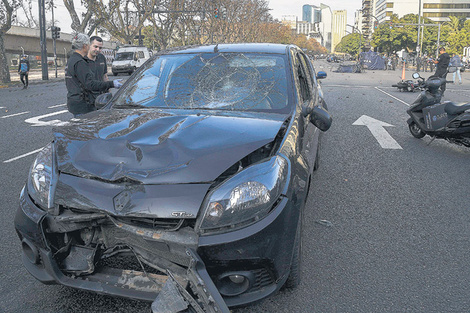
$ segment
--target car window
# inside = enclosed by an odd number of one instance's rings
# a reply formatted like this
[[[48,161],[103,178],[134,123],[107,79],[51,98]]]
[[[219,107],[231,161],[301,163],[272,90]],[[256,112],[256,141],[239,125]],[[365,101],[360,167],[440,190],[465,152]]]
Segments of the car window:
[[[113,107],[118,108],[122,106],[137,104],[141,106],[186,109],[246,110],[279,111],[287,111],[289,102],[286,57],[282,55],[249,53],[202,53],[193,54],[164,55],[154,59],[150,62],[130,80],[125,89],[121,89],[117,95]]]
[[[299,57],[301,60],[301,64],[305,69],[306,74],[307,72],[307,78],[310,90],[313,98],[315,97],[317,91],[316,86],[316,79],[315,75],[316,75],[314,71],[313,66],[310,60],[305,54],[299,53]]]
[[[134,53],[132,52],[121,52],[116,54],[115,59],[116,61],[127,60],[132,60],[134,55]]]
[[[297,70],[297,76],[299,84],[302,103],[306,102],[312,99],[311,88],[311,84],[310,75],[307,69],[305,62],[300,54],[297,54],[297,66],[296,64]]]
[[[138,51],[138,57],[140,58],[144,58],[144,52],[142,51]]]

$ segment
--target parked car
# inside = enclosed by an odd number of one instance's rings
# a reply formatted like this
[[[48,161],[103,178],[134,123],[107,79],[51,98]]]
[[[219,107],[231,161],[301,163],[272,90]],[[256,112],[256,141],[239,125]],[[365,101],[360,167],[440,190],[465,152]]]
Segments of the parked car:
[[[116,54],[112,63],[112,72],[115,77],[120,73],[126,73],[130,75],[138,68],[142,65],[151,57],[152,53],[147,47],[133,46],[120,47],[116,53]]]
[[[55,283],[101,293],[151,301],[155,312],[166,302],[177,301],[161,289],[176,291],[193,306],[198,305],[205,311],[227,312],[226,308],[248,304],[272,295],[283,286],[294,287],[299,284],[303,213],[314,170],[318,168],[320,135],[332,124],[317,79],[327,77],[325,72],[316,72],[308,57],[297,46],[273,44],[223,44],[176,49],[154,56],[131,77],[115,95],[102,94],[95,103],[102,108],[54,129],[54,140],[38,153],[20,196],[20,205],[15,218],[15,226],[22,244],[24,265],[35,278],[46,284]]]

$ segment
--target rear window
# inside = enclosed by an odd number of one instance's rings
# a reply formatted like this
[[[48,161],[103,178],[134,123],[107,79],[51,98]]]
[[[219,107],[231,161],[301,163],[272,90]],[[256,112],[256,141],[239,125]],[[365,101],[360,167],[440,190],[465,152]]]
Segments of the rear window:
[[[136,106],[187,109],[207,109],[249,111],[285,111],[288,104],[286,59],[283,55],[228,53],[205,53],[197,54],[163,55],[146,63],[144,69],[131,78],[125,89],[119,91],[114,102],[114,107]]]

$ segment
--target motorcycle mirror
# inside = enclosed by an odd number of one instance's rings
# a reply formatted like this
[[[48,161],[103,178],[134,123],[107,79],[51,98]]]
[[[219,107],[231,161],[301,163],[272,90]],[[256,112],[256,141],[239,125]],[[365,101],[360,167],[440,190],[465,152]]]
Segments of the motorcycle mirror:
[[[413,73],[412,76],[415,80],[416,79],[421,78],[419,73],[417,72],[415,73]]]

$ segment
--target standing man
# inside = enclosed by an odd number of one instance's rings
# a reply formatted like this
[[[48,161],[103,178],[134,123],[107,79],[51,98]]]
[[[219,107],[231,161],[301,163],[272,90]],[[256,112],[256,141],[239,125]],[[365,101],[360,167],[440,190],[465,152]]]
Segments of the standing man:
[[[107,74],[107,65],[105,56],[101,52],[103,45],[103,41],[101,37],[97,36],[91,36],[90,39],[90,44],[88,52],[86,58],[91,71],[94,73],[94,79],[100,81],[109,81]],[[92,91],[91,94],[94,103],[94,101],[99,94],[106,93],[107,90],[104,91]]]
[[[433,61],[436,65],[436,71],[434,75],[432,76],[436,76],[445,79],[447,75],[447,69],[449,65],[450,61],[450,57],[446,52],[444,47],[442,47],[438,50],[440,55],[437,61]],[[446,84],[445,82],[441,85],[440,89],[441,91],[441,95],[444,96],[444,93],[446,89]]]
[[[27,60],[27,55],[22,55],[22,57],[19,63],[18,72],[20,76],[20,79],[24,86],[23,85],[23,89],[27,89],[29,84],[28,77],[30,66],[29,60]]]
[[[462,67],[462,63],[459,55],[455,54],[453,54],[453,56],[450,61],[450,66],[455,67],[456,69],[456,70],[453,74],[453,80],[455,84],[456,75],[457,75],[459,80],[459,84],[462,84],[461,72],[460,71]]]
[[[105,91],[111,88],[118,88],[122,86],[122,84],[119,80],[109,81],[104,81],[96,80],[93,72],[91,71],[86,57],[88,53],[90,44],[90,38],[86,34],[78,33],[72,38],[72,48],[74,51],[68,60],[65,70],[65,79],[67,90],[67,109],[76,117],[89,112],[96,110],[92,93],[94,91]]]

